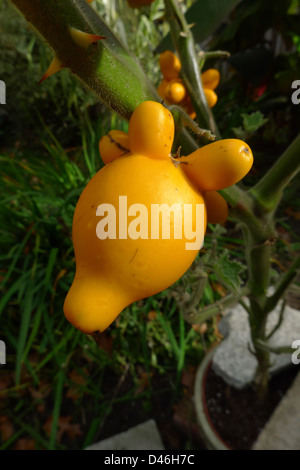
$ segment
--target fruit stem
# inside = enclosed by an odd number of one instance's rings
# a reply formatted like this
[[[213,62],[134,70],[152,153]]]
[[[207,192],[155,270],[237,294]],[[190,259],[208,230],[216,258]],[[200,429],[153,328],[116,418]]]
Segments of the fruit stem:
[[[202,84],[199,64],[194,42],[193,35],[182,12],[177,0],[165,0],[165,6],[166,18],[169,23],[172,39],[181,62],[181,77],[185,85],[195,110],[200,127],[210,129],[213,134],[215,134],[217,139],[221,138],[218,128],[207,102]]]

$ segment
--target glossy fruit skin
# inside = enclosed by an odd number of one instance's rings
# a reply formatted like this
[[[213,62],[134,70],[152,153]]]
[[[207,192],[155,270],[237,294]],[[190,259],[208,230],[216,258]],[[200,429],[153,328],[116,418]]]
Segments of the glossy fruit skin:
[[[204,91],[209,108],[212,108],[216,104],[218,99],[217,95],[214,91],[210,89],[204,88]]]
[[[177,56],[170,51],[166,51],[160,55],[159,60],[160,69],[164,77],[157,90],[158,94],[168,103],[182,106],[190,117],[195,120],[196,114],[194,110],[183,81],[179,77],[181,68],[181,64]],[[209,108],[214,107],[217,102],[218,98],[217,94],[214,91],[220,81],[220,73],[217,69],[211,68],[201,74],[201,77],[204,91]]]
[[[159,103],[151,101],[146,101],[139,105],[132,115],[129,122],[129,142],[131,153],[135,153],[145,155],[155,159],[169,159],[174,138],[174,120],[169,110]]]
[[[181,166],[184,172],[193,184],[201,191],[220,190],[235,184],[239,181],[248,173],[252,166],[253,162],[253,156],[250,147],[244,142],[238,139],[224,139],[209,144],[197,150],[186,157],[181,157],[182,162],[187,162]]]
[[[208,191],[204,193],[204,199],[206,208],[207,216],[207,222],[213,224],[224,224],[227,219],[228,215],[228,206],[226,201],[221,194],[216,191]]]
[[[203,86],[203,87],[211,90],[215,90],[217,87],[220,81],[220,72],[216,69],[210,68],[201,74],[201,78]]]
[[[178,78],[181,68],[181,64],[179,60],[175,54],[170,51],[166,51],[162,53],[161,52],[159,59],[159,63],[161,71],[165,79],[169,81]]]
[[[129,147],[129,138],[128,134],[122,131],[118,130],[111,130],[108,134],[104,135],[100,140],[99,145],[99,149],[100,155],[104,163],[106,164],[119,157],[126,154],[130,154]]]
[[[186,89],[181,79],[174,79],[169,82],[165,90],[166,96],[167,101],[173,104],[178,104],[182,102],[186,97],[187,96]]]
[[[64,310],[66,318],[79,329],[86,333],[105,330],[123,309],[134,301],[153,295],[167,288],[183,275],[196,257],[198,250],[187,250],[185,245],[188,240],[184,237],[175,239],[171,223],[170,239],[155,238],[141,239],[108,239],[100,240],[96,235],[96,228],[100,218],[96,214],[97,207],[102,203],[111,204],[116,208],[117,222],[119,218],[119,195],[126,195],[128,207],[136,203],[145,205],[151,214],[151,204],[178,204],[178,211],[185,204],[205,204],[202,195],[190,184],[182,170],[182,165],[175,166],[171,160],[151,158],[139,154],[135,154],[116,159],[101,169],[92,179],[82,193],[75,210],[73,225],[73,239],[76,261],[76,275],[65,301]],[[206,212],[202,227],[205,234],[206,222]],[[193,229],[195,229],[195,214],[193,220]]]
[[[251,150],[245,143],[236,139],[221,140],[205,146],[188,156],[177,158],[181,163],[175,164],[169,153],[173,141],[174,131],[173,118],[160,103],[144,102],[133,112],[129,127],[129,148],[131,153],[113,159],[94,176],[81,194],[75,210],[73,222],[73,240],[76,262],[75,278],[65,300],[64,311],[66,318],[78,329],[88,334],[106,329],[125,307],[138,300],[155,294],[169,287],[183,275],[193,262],[203,241],[207,222],[206,210],[210,212],[210,221],[221,220],[218,205],[223,205],[221,212],[224,216],[224,205],[218,194],[208,193],[229,186],[244,177],[251,167],[253,159]],[[170,217],[171,222],[169,236],[162,238],[162,217],[159,222],[159,236],[152,237],[151,212],[153,205],[163,205],[175,208],[175,214],[182,215],[187,204],[194,209],[187,217],[194,233],[197,227],[197,244],[187,249],[187,244],[192,242],[185,233],[185,216],[181,218]],[[99,214],[102,204],[109,204],[115,215],[116,236],[107,238],[98,236],[98,227],[108,206]],[[136,227],[133,237],[128,234],[132,223],[141,226],[146,219],[146,232],[140,238]],[[128,214],[135,204],[141,205],[146,214],[143,220],[137,221],[141,206]],[[119,230],[125,213],[126,236],[120,236]],[[196,207],[203,209],[200,225],[196,213]],[[181,230],[182,236],[174,236],[174,227]],[[126,196],[126,206],[120,206],[120,198]],[[172,118],[173,127],[169,125]]]

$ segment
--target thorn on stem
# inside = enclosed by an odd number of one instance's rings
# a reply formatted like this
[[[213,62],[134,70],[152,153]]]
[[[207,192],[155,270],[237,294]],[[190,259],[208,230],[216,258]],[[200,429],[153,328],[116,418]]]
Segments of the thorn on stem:
[[[40,84],[46,79],[57,72],[63,68],[64,68],[64,66],[58,57],[55,55],[50,65],[47,70],[43,76],[39,81],[38,84]]]
[[[69,30],[71,36],[74,42],[80,47],[82,47],[86,48],[93,43],[103,39],[106,39],[106,37],[94,34],[89,34],[72,27],[70,27]]]

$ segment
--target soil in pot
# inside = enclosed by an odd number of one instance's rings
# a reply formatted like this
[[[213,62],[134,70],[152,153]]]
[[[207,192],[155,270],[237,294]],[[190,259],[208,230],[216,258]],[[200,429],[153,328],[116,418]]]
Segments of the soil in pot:
[[[270,383],[268,399],[263,403],[259,401],[254,390],[250,387],[244,390],[238,390],[230,386],[221,378],[215,374],[210,366],[207,372],[205,390],[207,409],[210,419],[215,429],[224,442],[232,449],[237,450],[249,450],[252,446],[276,407],[290,386],[299,371],[300,367],[295,366],[288,369],[271,379]]]

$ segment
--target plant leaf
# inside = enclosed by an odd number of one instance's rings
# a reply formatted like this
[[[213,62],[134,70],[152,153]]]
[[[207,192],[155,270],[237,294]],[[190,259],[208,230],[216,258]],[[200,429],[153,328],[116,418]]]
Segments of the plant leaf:
[[[241,284],[241,280],[239,274],[246,268],[242,264],[236,261],[231,260],[226,249],[223,254],[216,261],[213,267],[214,272],[221,282],[225,284],[229,288],[235,292],[239,292]]]
[[[238,127],[231,128],[234,134],[237,139],[246,140],[248,136],[248,133],[240,126]]]
[[[263,115],[260,111],[257,111],[251,114],[242,113],[241,115],[243,119],[243,126],[246,132],[254,132],[264,125],[268,120],[269,119],[264,118]]]

